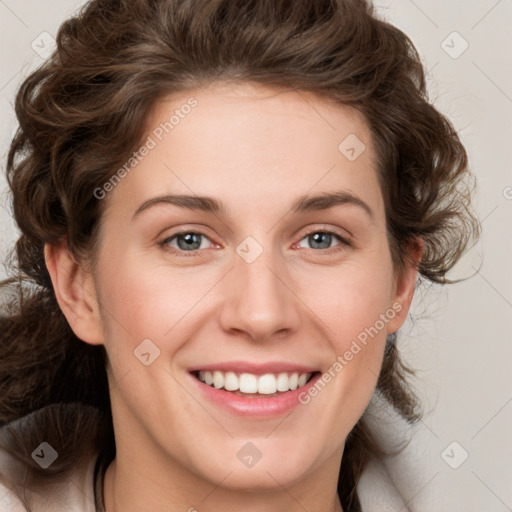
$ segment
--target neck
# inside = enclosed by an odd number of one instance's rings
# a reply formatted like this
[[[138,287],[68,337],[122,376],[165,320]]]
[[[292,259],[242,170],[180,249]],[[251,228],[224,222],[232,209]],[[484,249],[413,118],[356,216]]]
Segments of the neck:
[[[286,487],[282,486],[274,479],[267,477],[267,482],[272,481],[276,490],[242,490],[229,487],[229,474],[219,479],[218,483],[202,481],[198,478],[187,486],[182,479],[175,479],[171,474],[167,475],[153,471],[149,472],[147,463],[139,467],[132,458],[127,465],[118,456],[106,471],[103,488],[103,499],[106,512],[151,512],[155,510],[165,510],[169,512],[205,512],[223,510],[234,512],[259,512],[263,509],[267,512],[329,512],[344,512],[334,484],[328,492],[325,485],[325,475],[323,471],[318,471],[305,481]],[[261,479],[254,482],[261,484]]]

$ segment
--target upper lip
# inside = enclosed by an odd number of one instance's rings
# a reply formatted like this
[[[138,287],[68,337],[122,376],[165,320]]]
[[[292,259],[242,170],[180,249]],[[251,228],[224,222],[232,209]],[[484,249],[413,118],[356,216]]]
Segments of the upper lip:
[[[189,372],[206,371],[214,371],[216,370],[226,372],[231,371],[237,373],[248,373],[256,375],[262,375],[272,373],[278,374],[281,373],[313,373],[319,371],[318,369],[310,366],[296,364],[288,362],[278,362],[258,363],[242,361],[230,361],[228,362],[221,362],[195,366],[196,367],[189,368]]]

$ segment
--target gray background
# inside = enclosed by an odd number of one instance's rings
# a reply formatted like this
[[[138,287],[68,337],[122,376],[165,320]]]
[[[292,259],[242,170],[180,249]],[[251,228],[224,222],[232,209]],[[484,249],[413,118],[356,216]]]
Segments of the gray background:
[[[418,474],[406,497],[413,511],[428,510],[427,495],[441,496],[441,511],[512,511],[512,444],[509,437],[512,423],[512,273],[509,268],[512,257],[512,142],[511,137],[512,101],[512,4],[511,0],[380,0],[376,3],[382,15],[409,35],[420,52],[428,73],[429,91],[436,106],[452,120],[469,152],[471,166],[478,179],[477,211],[483,223],[482,241],[472,249],[452,273],[452,277],[474,276],[468,281],[451,286],[420,289],[414,301],[411,318],[402,330],[401,348],[409,364],[418,371],[415,386],[423,400],[426,413],[398,466],[414,466]],[[0,0],[0,150],[2,170],[5,163],[5,153],[15,128],[13,105],[14,92],[24,76],[41,63],[52,39],[61,23],[83,2],[78,0]],[[17,234],[8,211],[4,176],[0,180],[0,256],[2,260]]]

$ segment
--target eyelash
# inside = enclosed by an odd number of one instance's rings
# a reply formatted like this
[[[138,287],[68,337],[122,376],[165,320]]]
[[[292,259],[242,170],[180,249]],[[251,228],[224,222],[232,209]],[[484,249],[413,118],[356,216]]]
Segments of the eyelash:
[[[199,256],[201,252],[206,249],[197,249],[190,251],[186,251],[172,247],[171,249],[168,244],[173,240],[181,235],[190,234],[198,235],[209,239],[209,237],[203,233],[196,231],[184,229],[176,232],[158,244],[163,250],[174,253],[177,253],[185,257],[192,257]],[[326,229],[315,229],[305,233],[296,245],[306,238],[314,234],[323,234],[332,235],[340,241],[338,245],[324,249],[317,249],[311,248],[310,251],[319,252],[336,253],[344,250],[352,245],[346,238],[334,231]]]

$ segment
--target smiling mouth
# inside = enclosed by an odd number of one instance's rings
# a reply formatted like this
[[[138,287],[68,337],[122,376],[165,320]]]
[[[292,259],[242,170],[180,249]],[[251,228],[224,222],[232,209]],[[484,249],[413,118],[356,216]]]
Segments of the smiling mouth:
[[[226,372],[220,371],[206,371],[201,370],[191,372],[198,380],[207,385],[214,388],[232,393],[239,396],[249,398],[266,398],[279,396],[307,385],[319,372],[305,373],[292,372],[270,373],[262,375],[258,375],[247,373],[238,373],[230,371]]]

